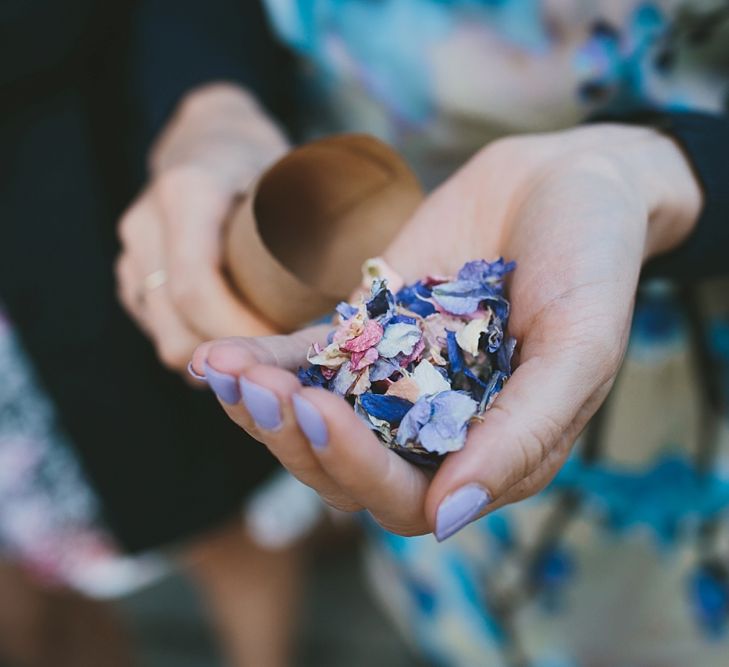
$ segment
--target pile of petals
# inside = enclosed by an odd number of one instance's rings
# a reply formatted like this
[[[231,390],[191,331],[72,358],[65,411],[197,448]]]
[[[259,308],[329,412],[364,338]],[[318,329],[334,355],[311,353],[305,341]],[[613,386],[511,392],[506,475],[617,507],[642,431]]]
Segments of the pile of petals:
[[[346,398],[361,418],[383,443],[410,461],[427,466],[437,465],[445,454],[461,449],[464,445],[468,427],[487,410],[511,373],[511,360],[516,341],[507,334],[509,303],[503,295],[505,275],[516,265],[501,258],[493,262],[473,261],[463,266],[455,278],[429,277],[393,292],[388,287],[384,265],[375,260],[365,265],[365,275],[369,276],[370,292],[357,304],[341,303],[337,308],[337,326],[329,335],[327,347],[314,345],[307,356],[311,366],[299,370],[299,378],[304,385],[322,387]]]

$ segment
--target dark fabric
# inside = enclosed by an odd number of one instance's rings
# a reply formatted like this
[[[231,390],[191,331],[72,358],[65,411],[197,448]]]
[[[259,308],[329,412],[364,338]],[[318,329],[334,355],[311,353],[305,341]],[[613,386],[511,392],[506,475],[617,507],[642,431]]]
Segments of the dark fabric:
[[[654,259],[646,264],[643,273],[644,277],[671,277],[686,283],[708,278],[729,275],[729,117],[696,112],[658,112],[650,110],[641,110],[630,113],[595,115],[589,122],[611,121],[650,126],[674,138],[684,151],[692,166],[703,191],[704,205],[695,229],[687,240],[678,248]]]
[[[176,543],[216,526],[236,513],[246,492],[275,467],[271,456],[225,418],[211,393],[191,389],[177,376],[162,369],[150,345],[121,310],[115,295],[113,264],[116,255],[115,226],[122,209],[137,190],[147,142],[183,93],[201,82],[224,79],[267,88],[267,79],[250,74],[265,69],[270,45],[262,15],[251,8],[259,4],[227,0],[149,2],[136,4],[23,0],[0,5],[0,37],[14,36],[0,42],[0,156],[0,295],[33,360],[37,373],[57,406],[59,416],[102,503],[107,522],[123,546],[132,551]]]

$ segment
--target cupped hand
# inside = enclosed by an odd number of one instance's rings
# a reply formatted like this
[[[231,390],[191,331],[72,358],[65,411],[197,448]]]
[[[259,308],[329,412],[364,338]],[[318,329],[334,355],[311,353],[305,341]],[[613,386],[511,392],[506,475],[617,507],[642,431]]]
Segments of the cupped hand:
[[[117,264],[118,290],[122,303],[140,326],[152,339],[163,363],[176,370],[184,369],[195,346],[203,340],[235,333],[251,336],[273,333],[272,327],[252,312],[230,288],[221,270],[221,230],[236,196],[270,163],[282,155],[288,147],[283,135],[252,98],[239,88],[221,84],[205,87],[193,93],[184,101],[155,146],[150,159],[151,177],[145,189],[122,217],[118,228],[123,248]]]
[[[287,337],[214,341],[199,346],[193,358],[193,370],[205,376],[231,418],[270,449],[297,478],[316,489],[331,504],[346,511],[365,507],[384,528],[405,536],[433,532],[440,541],[485,513],[543,490],[564,463],[577,436],[610,390],[624,354],[640,270],[645,259],[675,247],[689,234],[701,207],[701,192],[683,155],[672,141],[652,130],[616,125],[596,125],[558,133],[511,138],[489,145],[428,198],[383,256],[408,282],[428,274],[451,275],[468,260],[501,256],[518,263],[507,291],[513,307],[508,331],[519,340],[517,368],[482,421],[471,426],[464,449],[448,455],[435,475],[427,474],[384,447],[344,400],[321,389],[302,388],[292,371],[303,362],[307,345],[325,332],[319,328]]]

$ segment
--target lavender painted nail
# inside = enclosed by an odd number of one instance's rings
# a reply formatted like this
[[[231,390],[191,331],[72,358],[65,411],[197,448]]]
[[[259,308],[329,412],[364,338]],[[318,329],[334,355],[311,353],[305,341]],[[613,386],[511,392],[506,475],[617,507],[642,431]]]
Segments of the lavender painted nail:
[[[192,362],[189,362],[187,367],[187,371],[189,375],[193,377],[195,379],[201,381],[206,381],[207,379],[205,375],[198,374],[194,369],[192,365]]]
[[[274,430],[279,428],[282,423],[280,403],[275,393],[270,390],[241,377],[239,381],[242,398],[243,403],[258,427],[268,430]]]
[[[491,501],[489,494],[480,486],[476,484],[470,484],[460,488],[445,498],[441,503],[437,511],[435,531],[435,537],[440,542],[453,535],[475,519]]]
[[[226,403],[232,405],[237,404],[241,398],[240,391],[237,380],[234,376],[217,371],[205,363],[204,367],[206,379],[211,388],[220,399]]]
[[[300,428],[315,449],[321,449],[325,448],[328,442],[328,432],[327,427],[319,411],[308,401],[297,394],[293,394],[292,400],[295,416]]]

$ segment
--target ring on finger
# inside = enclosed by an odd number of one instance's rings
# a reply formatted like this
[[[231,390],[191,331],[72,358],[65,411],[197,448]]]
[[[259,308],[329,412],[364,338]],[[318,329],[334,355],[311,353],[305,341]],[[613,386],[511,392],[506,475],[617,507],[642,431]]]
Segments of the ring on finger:
[[[165,269],[160,268],[152,272],[145,276],[142,282],[142,286],[137,291],[136,299],[139,306],[143,306],[145,302],[147,293],[151,292],[165,285],[167,281],[167,273]]]

